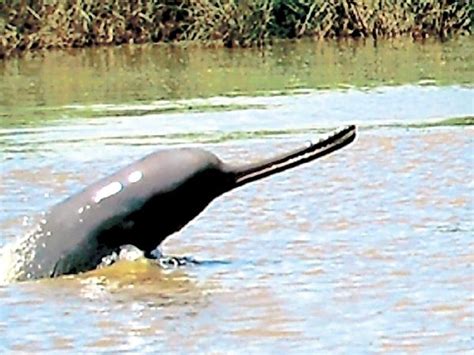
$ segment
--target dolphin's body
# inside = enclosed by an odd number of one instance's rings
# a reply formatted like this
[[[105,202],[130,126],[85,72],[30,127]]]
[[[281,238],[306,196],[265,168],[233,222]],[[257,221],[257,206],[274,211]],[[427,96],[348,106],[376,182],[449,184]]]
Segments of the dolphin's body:
[[[334,132],[326,138],[299,149],[256,164],[235,167],[224,163],[216,155],[201,149],[178,149],[155,152],[84,189],[55,206],[49,211],[25,244],[25,260],[17,269],[16,278],[20,280],[50,277],[87,271],[96,268],[104,257],[116,251],[123,245],[131,244],[141,249],[148,255],[171,234],[179,230],[200,213],[212,200],[228,191],[248,183],[313,160],[335,151],[351,143],[356,137],[356,126],[349,126]]]

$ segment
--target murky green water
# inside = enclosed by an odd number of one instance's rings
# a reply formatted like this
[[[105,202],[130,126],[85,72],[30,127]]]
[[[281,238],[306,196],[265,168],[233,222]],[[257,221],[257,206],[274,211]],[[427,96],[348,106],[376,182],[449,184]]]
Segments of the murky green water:
[[[410,42],[358,43],[281,43],[269,51],[203,49],[159,46],[91,49],[72,52],[56,52],[0,63],[0,136],[1,168],[0,191],[0,247],[11,244],[27,232],[44,209],[108,173],[154,150],[187,145],[200,146],[215,152],[226,161],[241,162],[260,159],[302,144],[331,127],[356,122],[362,127],[356,144],[326,159],[236,190],[217,200],[189,226],[166,241],[163,250],[172,255],[189,255],[210,263],[164,271],[144,261],[119,263],[111,268],[76,277],[0,286],[0,351],[114,352],[119,351],[149,352],[354,353],[377,352],[466,353],[473,348],[474,245],[472,241],[474,209],[473,57],[474,42],[468,38],[457,42],[415,44]],[[8,265],[3,257],[0,270]]]
[[[119,106],[113,108],[123,115],[123,105],[133,103],[137,106],[129,109],[134,113],[146,113],[154,110],[159,111],[198,109],[208,110],[210,105],[223,109],[230,104],[250,106],[252,102],[245,102],[217,103],[196,102],[171,103],[166,100],[205,98],[222,96],[265,96],[310,89],[341,90],[376,88],[382,86],[418,85],[431,86],[471,85],[473,80],[474,41],[469,38],[445,43],[432,42],[422,45],[406,41],[382,42],[378,44],[358,42],[318,43],[309,42],[283,43],[275,46],[271,51],[245,50],[220,50],[163,46],[134,46],[119,48],[101,48],[81,50],[70,52],[59,51],[32,55],[25,59],[14,59],[0,64],[0,117],[4,118],[2,124],[44,124],[46,119],[73,117],[95,117],[104,114],[102,106],[89,106],[109,104]],[[156,104],[142,107],[138,104]],[[347,105],[339,105],[341,109],[346,109]]]

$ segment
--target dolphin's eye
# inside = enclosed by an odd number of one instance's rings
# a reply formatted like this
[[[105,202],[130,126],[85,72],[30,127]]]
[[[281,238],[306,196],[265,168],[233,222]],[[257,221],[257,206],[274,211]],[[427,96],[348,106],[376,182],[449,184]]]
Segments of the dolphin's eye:
[[[121,191],[123,186],[120,182],[115,181],[105,186],[99,190],[98,190],[93,199],[95,203],[98,203],[104,199],[105,199],[112,196]]]

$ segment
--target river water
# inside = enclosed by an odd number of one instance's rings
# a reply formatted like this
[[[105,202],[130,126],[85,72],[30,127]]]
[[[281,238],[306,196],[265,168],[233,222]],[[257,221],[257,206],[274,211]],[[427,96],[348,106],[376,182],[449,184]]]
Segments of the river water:
[[[0,352],[68,352],[279,353],[466,353],[474,348],[474,242],[474,194],[473,65],[474,41],[469,38],[442,43],[381,42],[278,43],[266,51],[157,46],[106,48],[37,54],[0,63],[0,141],[1,163],[0,198],[0,245],[4,250],[25,235],[46,209],[92,182],[157,149],[197,146],[213,151],[224,160],[237,163],[258,160],[301,145],[332,128],[350,123],[359,124],[359,138],[353,145],[329,157],[238,189],[214,201],[199,217],[160,246],[165,255],[189,255],[205,263],[166,271],[145,260],[123,261],[108,268],[66,278],[19,283],[4,281],[0,288]],[[0,280],[9,264],[6,256],[0,257]]]

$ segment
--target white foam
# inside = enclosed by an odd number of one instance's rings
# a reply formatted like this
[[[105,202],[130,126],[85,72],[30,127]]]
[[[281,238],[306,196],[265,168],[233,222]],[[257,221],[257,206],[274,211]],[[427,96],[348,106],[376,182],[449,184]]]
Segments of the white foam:
[[[15,277],[14,276],[14,272],[15,256],[11,245],[7,245],[0,249],[0,286],[5,285],[13,281]]]
[[[11,243],[6,245],[0,249],[0,285],[8,284],[17,280],[22,276],[23,266],[28,264],[34,258],[35,254],[34,252],[36,243],[40,237],[44,235],[42,231],[42,227],[39,224],[23,237]]]

